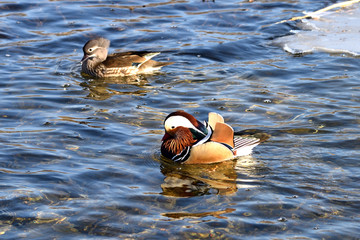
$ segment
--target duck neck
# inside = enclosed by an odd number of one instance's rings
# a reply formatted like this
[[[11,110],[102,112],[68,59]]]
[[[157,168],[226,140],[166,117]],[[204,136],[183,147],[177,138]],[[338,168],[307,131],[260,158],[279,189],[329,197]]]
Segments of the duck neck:
[[[98,76],[98,72],[97,69],[99,65],[103,62],[103,60],[97,57],[93,57],[93,58],[86,59],[86,60],[82,62],[82,70],[83,72],[92,76],[100,77],[102,76]]]

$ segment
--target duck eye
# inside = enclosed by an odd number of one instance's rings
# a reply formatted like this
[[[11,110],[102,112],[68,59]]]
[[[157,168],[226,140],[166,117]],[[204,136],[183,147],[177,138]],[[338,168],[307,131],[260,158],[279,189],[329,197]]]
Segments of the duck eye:
[[[175,129],[175,126],[171,126],[171,129]]]
[[[91,52],[93,51],[93,48],[89,48],[88,51]]]

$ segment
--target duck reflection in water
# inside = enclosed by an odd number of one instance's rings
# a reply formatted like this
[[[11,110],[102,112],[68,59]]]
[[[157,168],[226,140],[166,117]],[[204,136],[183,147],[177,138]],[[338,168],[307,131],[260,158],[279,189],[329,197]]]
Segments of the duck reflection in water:
[[[161,185],[163,195],[179,197],[190,197],[211,194],[211,189],[216,189],[216,194],[225,195],[235,193],[237,190],[236,183],[237,175],[235,169],[236,161],[227,161],[215,164],[199,165],[194,166],[190,165],[183,165],[171,163],[167,159],[163,158],[162,160],[161,171],[165,176],[164,182]]]
[[[178,197],[188,197],[199,196],[209,194],[230,195],[236,193],[239,188],[250,188],[258,186],[258,176],[263,174],[265,168],[264,167],[263,163],[250,156],[245,156],[234,160],[224,161],[219,163],[209,164],[187,165],[174,163],[166,158],[161,158],[161,171],[165,177],[164,181],[161,185],[163,195]],[[254,180],[251,176],[257,176]]]
[[[105,100],[110,98],[114,95],[129,95],[144,96],[151,90],[147,88],[148,81],[145,75],[141,76],[137,75],[135,76],[131,76],[120,78],[110,78],[91,80],[80,83],[80,86],[90,91],[87,97],[96,100]]]

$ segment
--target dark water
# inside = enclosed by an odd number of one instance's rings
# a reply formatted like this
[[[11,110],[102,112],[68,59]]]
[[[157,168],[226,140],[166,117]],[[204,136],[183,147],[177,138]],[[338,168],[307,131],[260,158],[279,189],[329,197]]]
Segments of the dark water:
[[[331,5],[333,1],[212,1],[159,1],[37,1],[0,1],[0,92],[1,119],[0,194],[0,239],[155,239],[200,238],[235,239],[359,239],[360,226],[359,153],[360,98],[359,94],[360,58],[342,54],[318,53],[294,56],[271,44],[272,40],[296,28],[295,23],[273,24],[278,21],[301,15],[303,11],[312,11]],[[256,148],[252,156],[211,166],[175,166],[161,161],[159,149],[163,132],[162,121],[167,114],[178,109],[183,109],[204,120],[210,110],[218,112],[238,131],[246,129],[271,134],[271,139]],[[158,74],[137,79],[88,80],[81,77],[79,64],[83,43],[95,36],[104,36],[111,40],[111,51],[140,50],[163,51],[155,60],[176,62]]]

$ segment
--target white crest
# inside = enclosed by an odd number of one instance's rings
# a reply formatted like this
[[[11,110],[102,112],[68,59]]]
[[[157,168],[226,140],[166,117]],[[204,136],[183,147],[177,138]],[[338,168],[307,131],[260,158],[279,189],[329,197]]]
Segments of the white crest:
[[[177,127],[182,126],[182,127],[194,129],[200,132],[188,119],[182,116],[171,116],[165,121],[164,126],[166,131],[169,131],[176,128]]]

